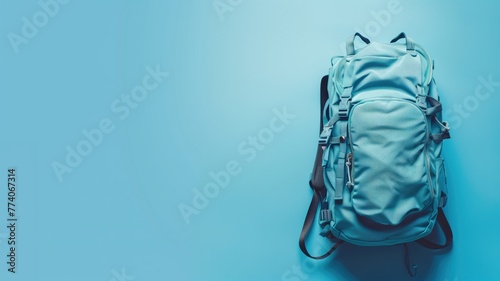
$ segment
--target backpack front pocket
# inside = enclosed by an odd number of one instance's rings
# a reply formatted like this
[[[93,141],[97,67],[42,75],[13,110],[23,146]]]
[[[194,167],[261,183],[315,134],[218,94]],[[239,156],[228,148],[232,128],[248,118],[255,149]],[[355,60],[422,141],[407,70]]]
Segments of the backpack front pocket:
[[[410,101],[397,99],[371,99],[354,105],[351,110],[349,120],[349,136],[353,160],[352,169],[353,187],[351,195],[353,207],[357,214],[368,218],[380,224],[389,225],[396,225],[402,222],[407,215],[421,211],[432,201],[433,191],[428,179],[429,158],[427,151],[428,128],[426,117],[420,108]]]

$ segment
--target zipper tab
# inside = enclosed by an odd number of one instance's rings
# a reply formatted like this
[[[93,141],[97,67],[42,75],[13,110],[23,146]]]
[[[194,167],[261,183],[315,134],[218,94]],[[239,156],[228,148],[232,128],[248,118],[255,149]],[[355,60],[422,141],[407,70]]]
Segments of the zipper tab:
[[[347,180],[346,186],[350,189],[352,189],[353,185],[353,181],[351,173],[352,163],[352,153],[348,153],[346,159],[347,174],[348,182]]]

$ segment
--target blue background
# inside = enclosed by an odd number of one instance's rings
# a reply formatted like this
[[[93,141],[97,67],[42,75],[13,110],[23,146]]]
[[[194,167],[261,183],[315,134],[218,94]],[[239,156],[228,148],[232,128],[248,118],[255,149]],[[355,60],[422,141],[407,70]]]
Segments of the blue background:
[[[316,148],[320,78],[327,72],[332,55],[341,55],[343,40],[358,30],[375,40],[388,41],[402,31],[427,48],[436,62],[435,76],[452,128],[452,139],[445,143],[450,200],[445,210],[454,230],[455,242],[451,252],[435,254],[412,244],[411,261],[418,264],[418,276],[411,280],[498,280],[496,264],[500,257],[498,216],[500,212],[498,160],[500,86],[484,87],[480,100],[474,94],[482,78],[500,82],[499,51],[500,2],[491,0],[479,1],[256,1],[220,0],[218,13],[213,1],[67,1],[44,20],[38,1],[0,1],[0,280],[116,280],[410,280],[404,268],[403,247],[365,248],[345,245],[325,261],[310,261],[301,254],[296,243],[311,196],[307,183]],[[6,181],[8,167],[17,168],[17,274],[7,272]],[[114,128],[59,180],[53,167],[55,162],[66,165],[67,146],[74,149],[87,139],[81,130],[95,130],[103,120]],[[209,172],[220,172],[236,162],[239,166],[225,188],[214,189],[202,208],[185,220],[179,206],[192,206],[195,194],[214,181]],[[149,75],[148,67],[168,73],[124,119],[115,106]],[[31,22],[37,20],[41,27],[22,43],[11,44],[12,32],[22,37],[23,16]],[[269,125],[284,108],[295,117],[275,131]],[[330,245],[312,235],[310,245],[318,254]],[[267,142],[250,153],[249,137],[259,136]]]

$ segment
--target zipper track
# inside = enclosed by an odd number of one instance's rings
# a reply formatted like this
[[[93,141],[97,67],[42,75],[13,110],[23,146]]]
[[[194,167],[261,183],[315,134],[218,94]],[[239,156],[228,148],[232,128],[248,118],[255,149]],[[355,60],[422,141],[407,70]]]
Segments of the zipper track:
[[[351,153],[351,170],[350,174],[352,181],[352,186],[354,189],[354,181],[355,177],[354,168],[355,156],[351,132],[351,127],[352,113],[357,106],[368,102],[383,101],[395,101],[407,103],[412,105],[416,107],[422,114],[424,118],[426,127],[426,135],[425,137],[428,141],[430,132],[429,131],[429,123],[427,117],[420,107],[417,106],[413,100],[413,102],[409,100],[397,98],[371,98],[369,99],[365,99],[353,105],[349,111],[348,122],[348,127],[347,132],[350,151],[347,153]],[[432,202],[435,196],[435,189],[431,177],[431,167],[428,144],[430,142],[426,141],[425,146],[425,152],[427,176],[430,189],[431,193],[431,200],[429,200],[429,205],[431,201]]]
[[[428,86],[432,80],[433,74],[433,61],[428,52],[419,44],[415,43],[415,51],[423,57],[427,63],[427,68],[424,74],[423,80],[425,78],[424,86]],[[337,65],[333,74],[335,78],[334,83],[335,92],[340,93],[342,92],[340,87],[341,83],[335,79],[341,78],[341,69],[345,71],[346,65],[346,57],[344,57],[335,63],[339,65]],[[377,55],[365,56],[355,57],[355,55],[350,61],[360,60],[368,58],[399,58],[392,56],[375,56]]]

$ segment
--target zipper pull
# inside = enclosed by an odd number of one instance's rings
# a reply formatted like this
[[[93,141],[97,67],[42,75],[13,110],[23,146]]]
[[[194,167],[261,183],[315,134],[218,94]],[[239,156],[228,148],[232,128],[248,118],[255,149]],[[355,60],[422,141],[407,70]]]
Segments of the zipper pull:
[[[346,166],[350,167],[352,164],[352,153],[348,153],[346,157]]]
[[[348,180],[346,184],[346,186],[350,189],[352,189],[353,185],[353,180],[351,176],[352,158],[352,153],[348,153],[346,159],[346,164],[345,162],[347,169],[347,174]]]

